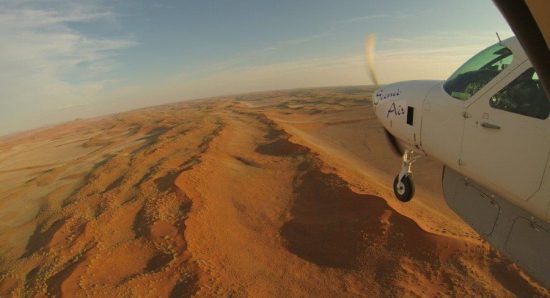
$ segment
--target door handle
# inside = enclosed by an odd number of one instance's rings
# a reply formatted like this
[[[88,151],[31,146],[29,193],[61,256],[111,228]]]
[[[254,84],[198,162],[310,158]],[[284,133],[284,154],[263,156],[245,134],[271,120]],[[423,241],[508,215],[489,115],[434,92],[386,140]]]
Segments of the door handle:
[[[481,124],[482,127],[490,129],[498,129],[502,128],[498,125],[483,121]]]

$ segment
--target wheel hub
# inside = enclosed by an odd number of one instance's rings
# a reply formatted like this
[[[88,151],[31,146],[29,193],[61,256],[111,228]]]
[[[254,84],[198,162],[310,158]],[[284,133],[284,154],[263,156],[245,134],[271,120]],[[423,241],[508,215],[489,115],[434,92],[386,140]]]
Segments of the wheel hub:
[[[399,195],[403,195],[405,192],[405,187],[403,183],[401,182],[400,181],[397,185],[397,191]]]

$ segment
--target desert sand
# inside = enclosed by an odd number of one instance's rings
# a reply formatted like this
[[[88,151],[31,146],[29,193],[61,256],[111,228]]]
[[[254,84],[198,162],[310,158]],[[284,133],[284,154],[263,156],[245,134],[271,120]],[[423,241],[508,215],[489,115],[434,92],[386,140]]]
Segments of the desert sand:
[[[416,198],[405,205],[394,199],[390,185],[401,164],[387,143],[369,104],[371,90],[367,87],[340,87],[266,92],[182,102],[72,122],[0,138],[0,296],[142,296],[238,296],[499,296],[550,297],[549,292],[485,242],[446,206],[441,191],[441,165],[427,158],[415,163]]]

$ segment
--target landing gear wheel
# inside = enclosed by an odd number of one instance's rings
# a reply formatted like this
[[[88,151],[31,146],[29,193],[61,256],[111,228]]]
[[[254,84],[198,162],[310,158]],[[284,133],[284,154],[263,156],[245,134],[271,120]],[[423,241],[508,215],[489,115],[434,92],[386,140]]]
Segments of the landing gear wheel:
[[[407,202],[411,200],[414,195],[415,190],[413,181],[411,175],[407,175],[403,176],[400,182],[398,181],[399,179],[399,175],[397,175],[394,180],[393,187],[395,196],[402,202]]]

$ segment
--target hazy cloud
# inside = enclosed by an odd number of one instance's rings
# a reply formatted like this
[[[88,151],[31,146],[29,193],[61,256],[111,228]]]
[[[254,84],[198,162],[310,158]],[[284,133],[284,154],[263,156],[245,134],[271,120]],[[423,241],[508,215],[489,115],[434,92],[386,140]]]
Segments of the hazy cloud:
[[[186,99],[239,93],[255,91],[305,87],[347,85],[366,85],[371,84],[366,72],[364,56],[360,55],[331,56],[297,60],[263,65],[249,66],[227,69],[199,78],[183,73],[170,78],[165,78],[161,84],[154,82],[149,86],[128,86],[115,91],[118,105],[123,106],[130,102],[135,105],[146,106],[152,99],[156,99],[158,104]],[[473,54],[489,44],[479,43],[456,46],[444,46],[429,48],[419,48],[415,47],[381,50],[376,53],[376,66],[378,77],[383,84],[398,81],[416,79],[444,79]]]
[[[89,101],[105,87],[105,79],[99,77],[117,67],[114,57],[118,51],[136,45],[135,41],[129,38],[96,38],[73,29],[70,24],[76,23],[113,22],[117,15],[97,3],[73,1],[2,1],[0,5],[0,35],[2,39],[0,46],[0,99],[2,126],[8,125],[5,121],[15,113],[22,115],[31,112],[31,122],[25,121],[23,129],[34,126],[33,119],[39,119],[43,112],[72,105],[77,106]],[[32,104],[34,109],[24,109]]]
[[[369,21],[375,19],[389,18],[396,15],[384,14],[375,14],[373,15],[368,15],[364,16],[356,17],[351,18],[338,21],[336,24],[349,24],[358,22],[362,22]]]

